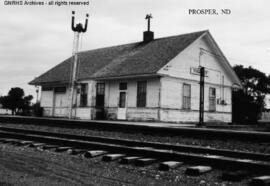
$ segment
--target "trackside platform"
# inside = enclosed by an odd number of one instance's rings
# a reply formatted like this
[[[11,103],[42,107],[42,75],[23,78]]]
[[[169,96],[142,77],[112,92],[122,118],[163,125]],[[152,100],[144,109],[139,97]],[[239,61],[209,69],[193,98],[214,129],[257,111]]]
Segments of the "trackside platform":
[[[211,139],[209,138],[235,139],[245,141],[249,140],[253,141],[270,142],[270,133],[268,132],[242,131],[223,129],[199,128],[194,125],[196,124],[181,124],[167,123],[145,122],[114,121],[88,120],[81,120],[58,118],[49,118],[13,116],[0,116],[0,127],[1,123],[5,123],[42,125],[58,127],[76,128],[80,128],[100,130],[119,131],[139,133],[146,133],[158,135],[164,135],[169,136],[173,135],[175,136],[179,135],[183,136],[200,137]]]
[[[116,120],[92,120],[74,119],[60,118],[40,117],[35,117],[21,116],[1,115],[0,116],[0,122],[5,122],[4,120],[6,119],[7,121],[14,120],[29,120],[49,121],[70,122],[75,123],[73,122],[80,123],[88,123],[89,125],[94,123],[98,124],[102,124],[102,125],[106,124],[125,125],[144,126],[155,127],[173,128],[192,127],[190,128],[196,127],[196,124],[177,123],[157,122],[152,122],[136,121]]]

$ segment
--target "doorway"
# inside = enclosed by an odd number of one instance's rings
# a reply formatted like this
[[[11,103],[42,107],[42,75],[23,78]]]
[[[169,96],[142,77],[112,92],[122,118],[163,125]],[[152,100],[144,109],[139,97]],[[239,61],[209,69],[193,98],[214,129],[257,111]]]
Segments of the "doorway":
[[[68,103],[67,100],[68,98],[66,92],[66,87],[55,87],[54,90],[53,111],[52,113],[54,117],[65,117],[67,114]]]
[[[105,119],[105,113],[104,106],[105,100],[104,102],[105,98],[105,83],[97,83],[96,88],[96,119]]]
[[[119,102],[118,106],[117,119],[120,120],[126,120],[126,116],[127,108],[126,109],[127,103],[127,83],[120,83],[119,86]]]

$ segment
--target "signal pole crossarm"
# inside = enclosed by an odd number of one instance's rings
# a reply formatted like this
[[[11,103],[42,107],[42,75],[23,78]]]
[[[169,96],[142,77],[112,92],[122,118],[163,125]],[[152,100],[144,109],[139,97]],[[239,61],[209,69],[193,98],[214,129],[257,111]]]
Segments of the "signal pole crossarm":
[[[75,25],[75,11],[72,11],[71,28],[74,33],[75,33],[74,35],[73,52],[74,60],[71,65],[72,66],[70,74],[71,74],[70,94],[69,99],[70,97],[69,104],[70,102],[69,107],[68,117],[70,120],[73,116],[73,105],[74,95],[76,99],[76,90],[75,92],[76,86],[78,62],[78,51],[80,34],[83,33],[85,33],[87,31],[88,19],[89,15],[87,13],[86,16],[84,27],[81,23]],[[76,116],[76,111],[74,116],[75,118]]]

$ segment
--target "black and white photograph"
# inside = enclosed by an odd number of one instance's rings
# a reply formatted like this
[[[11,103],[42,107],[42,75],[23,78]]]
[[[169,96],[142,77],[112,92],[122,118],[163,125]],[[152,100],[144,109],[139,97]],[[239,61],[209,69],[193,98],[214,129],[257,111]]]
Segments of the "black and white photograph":
[[[0,186],[156,186],[270,186],[270,1],[263,0],[113,0],[0,0]]]

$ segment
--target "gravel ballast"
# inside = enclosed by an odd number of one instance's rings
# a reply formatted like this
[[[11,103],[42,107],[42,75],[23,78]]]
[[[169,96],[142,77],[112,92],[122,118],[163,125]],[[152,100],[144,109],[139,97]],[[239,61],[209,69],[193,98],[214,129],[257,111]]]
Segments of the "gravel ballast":
[[[125,139],[142,141],[147,142],[155,142],[175,144],[195,145],[212,148],[234,150],[249,152],[264,153],[270,154],[270,144],[266,142],[265,143],[257,142],[242,141],[227,139],[228,140],[214,139],[216,140],[210,139],[201,138],[195,137],[197,138],[178,136],[160,136],[153,134],[149,134],[126,132],[107,131],[84,129],[75,129],[55,127],[41,126],[35,125],[13,124],[1,123],[0,126],[5,127],[9,127],[22,129],[35,130],[50,132],[57,132],[61,133],[78,135],[87,136],[100,136],[121,139]]]
[[[251,179],[251,177],[248,178],[239,182],[234,182],[222,181],[220,178],[223,172],[217,170],[198,176],[191,176],[185,175],[185,170],[190,165],[184,165],[174,170],[166,171],[158,171],[158,164],[153,164],[146,167],[139,167],[132,165],[124,165],[117,162],[103,162],[100,157],[88,159],[80,155],[70,155],[64,152],[60,153],[35,148],[12,146],[14,145],[0,143],[0,176],[1,178],[0,185],[27,185],[31,186],[42,185],[55,185],[60,186],[65,185],[82,185],[109,186],[118,185],[122,186],[141,185],[150,185],[161,186],[172,185],[170,186],[183,185],[195,186],[202,185],[214,185],[218,186],[235,185],[235,186],[246,185]]]

